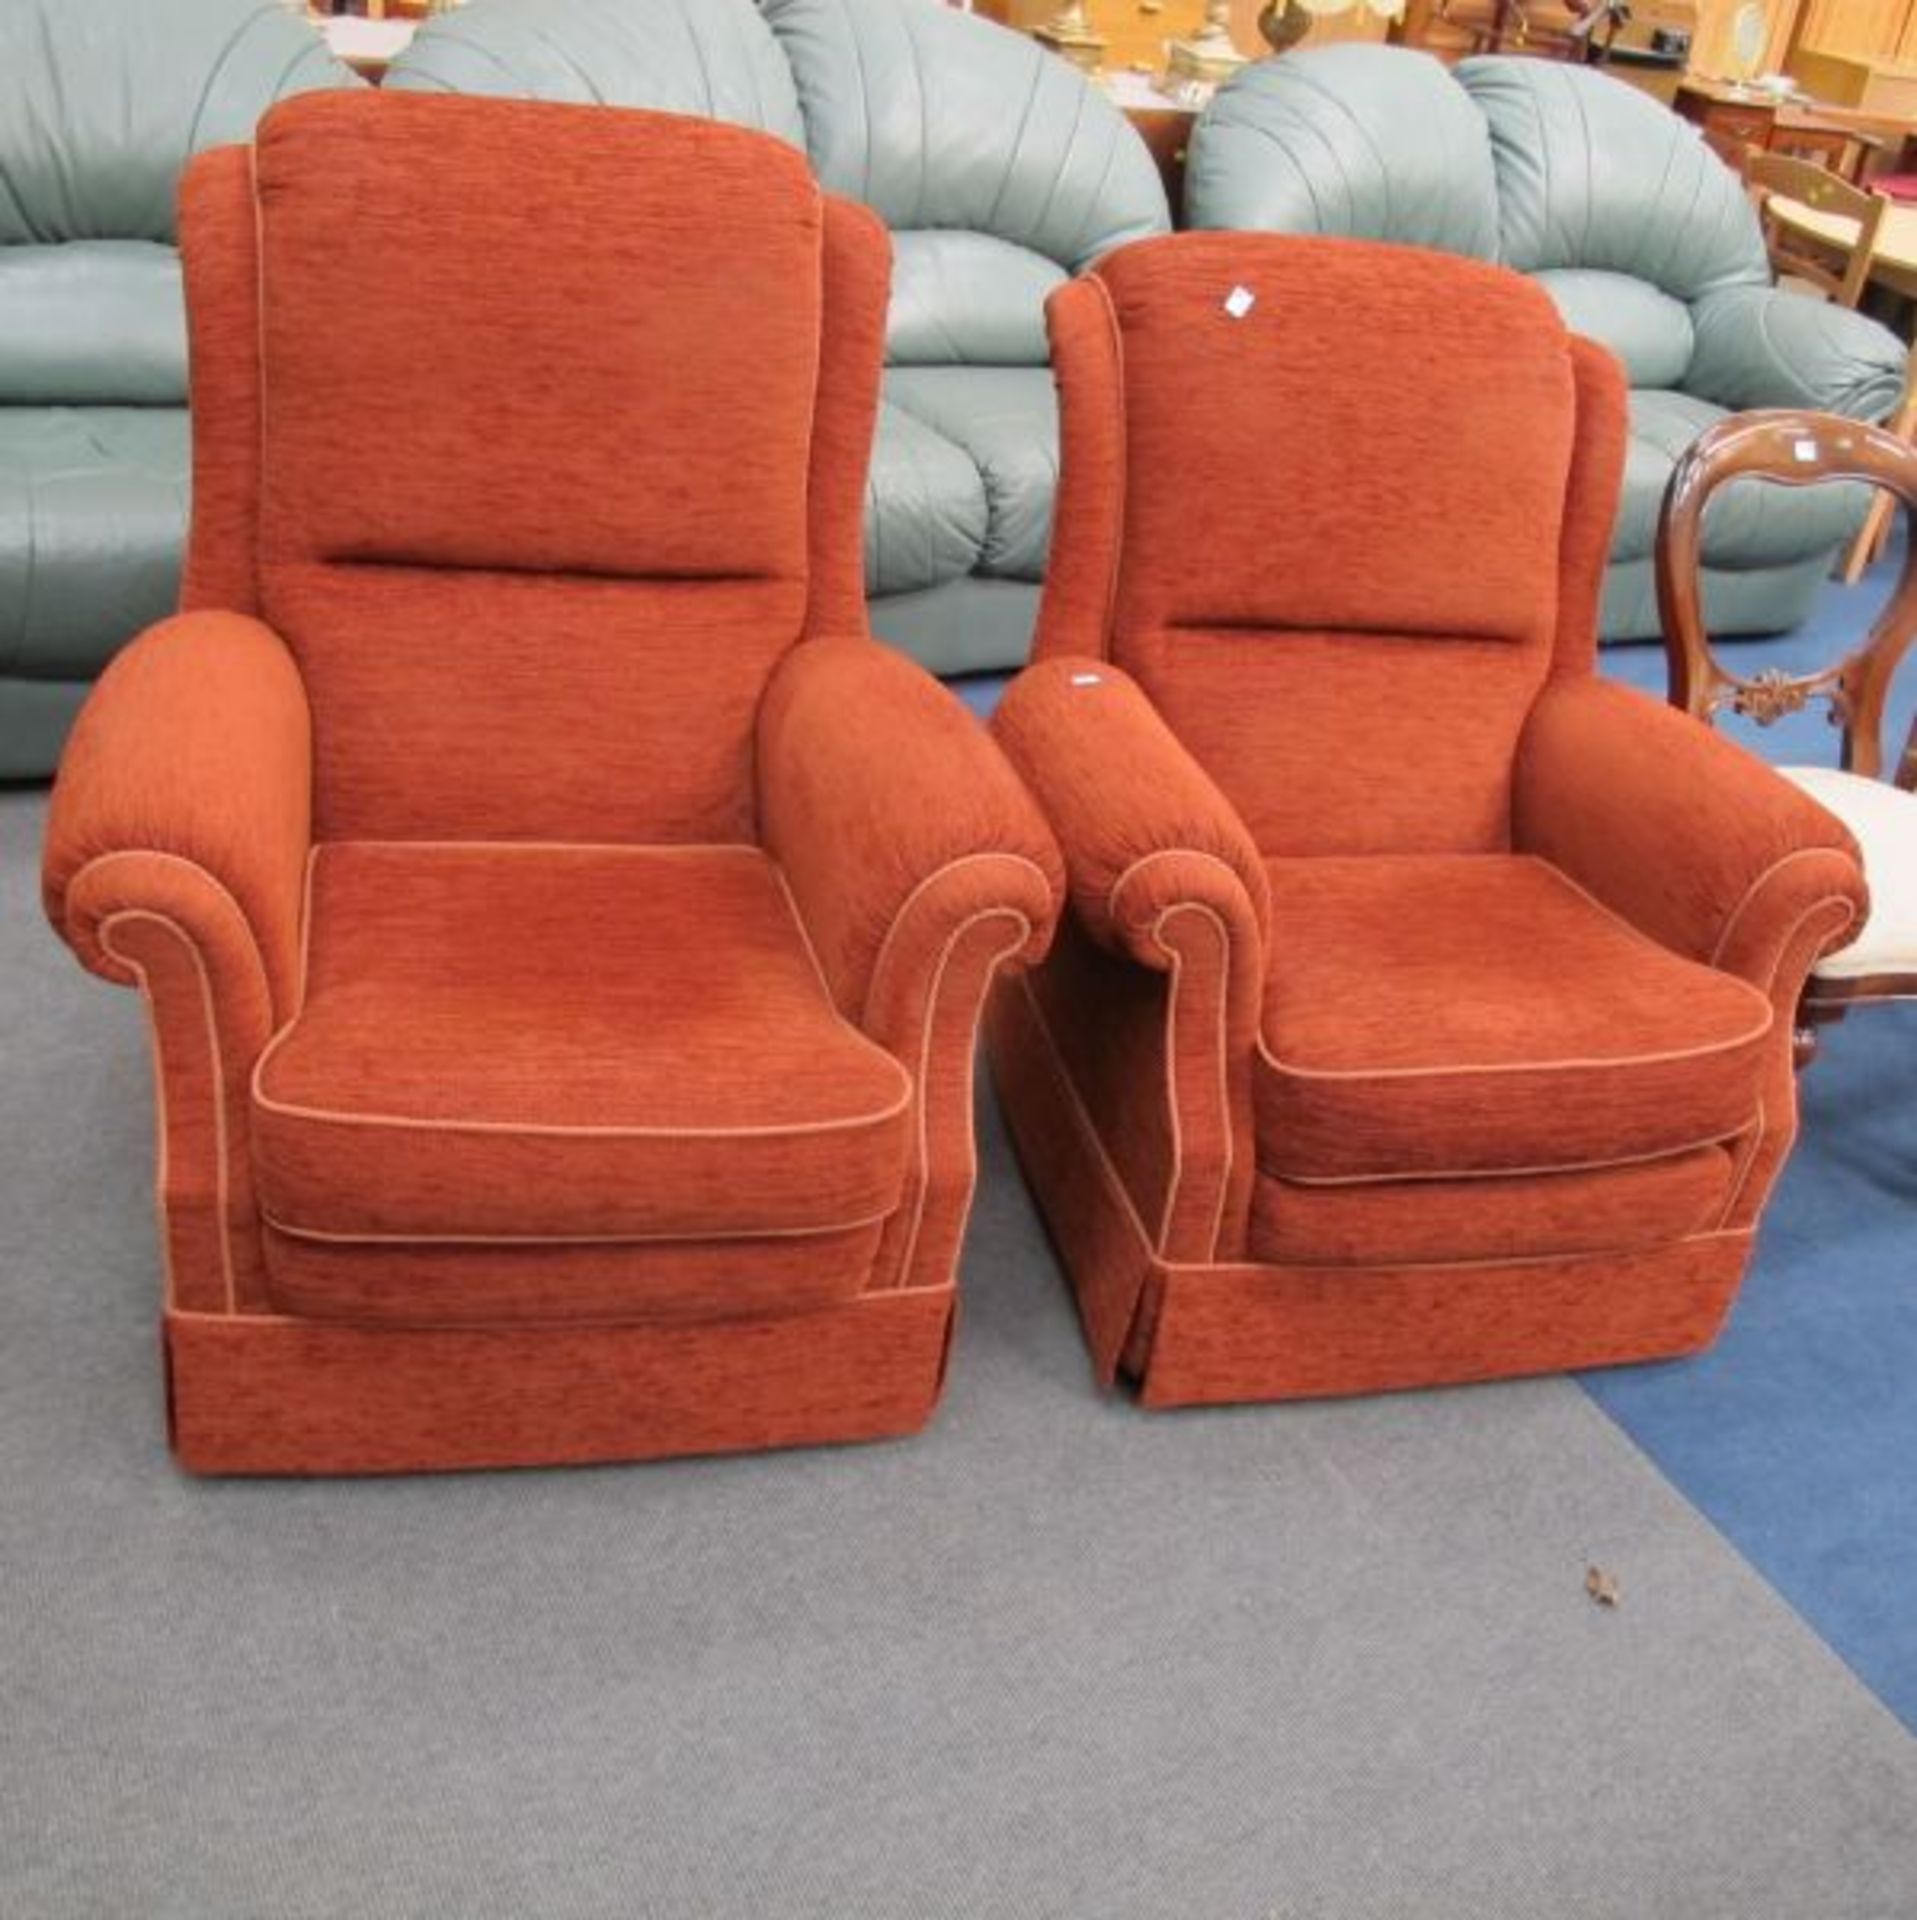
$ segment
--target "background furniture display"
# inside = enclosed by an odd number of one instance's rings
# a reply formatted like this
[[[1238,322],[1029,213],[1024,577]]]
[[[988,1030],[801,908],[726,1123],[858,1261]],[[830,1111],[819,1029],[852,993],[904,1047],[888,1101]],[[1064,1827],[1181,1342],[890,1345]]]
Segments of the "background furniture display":
[[[1861,123],[1826,111],[1798,106],[1762,90],[1691,76],[1679,85],[1673,103],[1678,113],[1698,126],[1706,141],[1728,165],[1739,166],[1746,147],[1784,153],[1818,163],[1856,184],[1864,184],[1867,170],[1885,159],[1888,141]]]
[[[303,19],[255,0],[86,0],[11,0],[0,12],[0,780],[45,776],[93,677],[122,643],[174,603],[187,495],[186,345],[173,229],[176,182],[187,157],[200,148],[248,136],[260,111],[275,98],[307,89],[355,84]]]
[[[1841,730],[1841,767],[1785,767],[1783,773],[1844,823],[1858,843],[1869,894],[1868,915],[1852,940],[1818,959],[1805,986],[1801,1009],[1809,1022],[1832,1019],[1858,1003],[1917,996],[1917,723],[1894,764],[1885,750],[1886,707],[1893,679],[1917,635],[1917,540],[1907,539],[1903,572],[1895,592],[1863,643],[1839,662],[1796,674],[1774,666],[1752,676],[1732,672],[1713,653],[1696,586],[1700,532],[1711,496],[1736,478],[1793,488],[1838,475],[1882,487],[1885,507],[1917,508],[1917,454],[1905,436],[1829,417],[1783,412],[1750,414],[1722,422],[1704,435],[1679,463],[1659,522],[1659,588],[1667,635],[1673,704],[1706,721],[1726,707],[1767,726],[1813,702],[1826,702]]]
[[[1066,857],[1070,906],[1049,959],[992,996],[987,1040],[1014,1139],[1071,1277],[1100,1377],[1133,1376],[1147,1405],[1345,1392],[1636,1360],[1701,1348],[1721,1325],[1795,1126],[1790,1017],[1811,961],[1846,935],[1864,904],[1854,847],[1837,821],[1740,748],[1595,670],[1597,593],[1626,450],[1625,389],[1615,358],[1567,331],[1538,285],[1481,263],[1351,242],[1213,233],[1146,243],[1109,258],[1050,307],[1064,406],[1060,525],[1032,667],[1007,690],[993,727],[1049,815]],[[1352,346],[1408,327],[1425,350],[1382,367]]]
[[[78,722],[52,801],[43,872],[49,917],[89,969],[146,990],[158,1047],[169,1404],[175,1450],[197,1471],[342,1472],[639,1457],[907,1433],[927,1419],[941,1385],[973,1171],[971,1075],[978,1006],[996,967],[1043,951],[1052,923],[1057,855],[1028,797],[958,699],[866,631],[858,530],[880,368],[888,244],[870,213],[824,197],[792,147],[725,125],[534,104],[370,94],[295,100],[188,174],[182,223],[193,335],[195,498],[184,607],[116,659]],[[435,340],[398,394],[358,345],[366,333]],[[566,326],[571,344],[527,381],[523,350]]]
[[[1909,298],[1917,298],[1917,205],[1878,197],[1866,261],[1867,277]],[[1859,251],[1860,222],[1855,213],[1832,206],[1814,206],[1779,192],[1768,200],[1765,213],[1773,226],[1840,254]]]
[[[1667,103],[1672,97],[1690,54],[1699,10],[1688,0],[1658,0],[1627,6],[1589,0],[1408,0],[1401,22],[1390,30],[1392,43],[1449,55],[1518,54],[1583,63],[1602,63]]]
[[[769,131],[806,151],[823,185],[874,207],[893,231],[895,253],[885,389],[868,495],[865,563],[877,633],[941,672],[1013,666],[1025,659],[1049,534],[1057,419],[1041,313],[1046,293],[1102,251],[1170,225],[1152,156],[1118,111],[1076,71],[1022,35],[927,0],[767,0],[762,13],[745,0],[476,0],[457,13],[429,21],[388,72],[386,88],[602,101],[713,116]]]
[[[1501,262],[1539,279],[1572,327],[1617,351],[1631,377],[1631,432],[1623,496],[1605,582],[1601,632],[1610,639],[1659,635],[1652,563],[1657,509],[1676,456],[1726,410],[1787,403],[1877,419],[1899,401],[1907,351],[1890,331],[1856,313],[1774,287],[1758,221],[1739,181],[1676,115],[1598,72],[1557,63],[1487,57],[1448,69],[1415,51],[1354,45],[1300,53],[1252,68],[1220,90],[1192,135],[1184,209],[1190,226],[1341,234],[1402,242]],[[1833,486],[1782,497],[1741,489],[1725,496],[1706,533],[1705,606],[1714,632],[1769,632],[1797,624],[1865,509],[1860,493]]]
[[[1767,256],[1774,274],[1847,308],[1856,308],[1870,280],[1874,252],[1888,201],[1815,163],[1790,154],[1752,148],[1745,151],[1742,172],[1759,210]],[[1777,209],[1786,202],[1847,223],[1848,237],[1839,242],[1812,235],[1780,218]]]

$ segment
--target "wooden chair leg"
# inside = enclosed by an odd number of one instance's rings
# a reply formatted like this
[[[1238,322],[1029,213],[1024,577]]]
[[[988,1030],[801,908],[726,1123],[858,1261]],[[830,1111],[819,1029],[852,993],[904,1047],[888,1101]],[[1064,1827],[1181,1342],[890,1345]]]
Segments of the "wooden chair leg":
[[[1892,494],[1880,489],[1874,493],[1865,521],[1840,565],[1839,575],[1844,585],[1854,585],[1871,564],[1880,558],[1886,547],[1895,503]]]
[[[1890,491],[1880,489],[1874,495],[1864,523],[1842,563],[1838,576],[1846,586],[1855,584],[1867,568],[1883,555],[1887,548],[1895,501]],[[1917,395],[1908,395],[1886,424],[1887,430],[1908,442],[1917,440]]]

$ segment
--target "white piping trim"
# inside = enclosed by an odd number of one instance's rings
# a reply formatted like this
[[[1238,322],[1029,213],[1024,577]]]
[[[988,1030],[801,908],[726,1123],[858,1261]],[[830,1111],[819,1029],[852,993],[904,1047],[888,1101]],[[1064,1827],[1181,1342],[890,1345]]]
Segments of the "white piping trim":
[[[143,908],[125,908],[108,915],[99,924],[100,946],[136,974],[146,1003],[154,1050],[160,1142],[157,1177],[168,1307],[176,1296],[165,1180],[170,1164],[170,1136],[165,1088],[165,1054],[162,1033],[145,966],[111,947],[112,930],[123,921],[149,921],[174,935],[185,949],[198,974],[214,1100],[217,1223],[226,1314],[237,1314],[237,1290],[229,1233],[229,1147],[223,1051],[219,1039],[215,998],[208,970],[197,945],[180,923],[163,913]]]
[[[971,915],[948,936],[928,987],[922,1016],[919,1052],[919,1092],[916,1136],[919,1161],[916,1206],[898,1271],[901,1276],[911,1271],[929,1198],[929,1060],[936,1032],[941,989],[953,955],[964,936],[985,920],[1002,917],[1014,921],[1019,935],[996,956],[986,972],[984,985],[988,988],[1000,965],[1030,939],[1033,925],[1027,915],[1009,906],[994,906]],[[967,1049],[964,1073],[964,1124],[961,1130],[967,1168],[967,1197],[959,1217],[957,1245],[961,1248],[976,1186],[977,1160],[975,1130],[972,1119],[975,1089],[976,1045]]]
[[[833,1237],[862,1231],[884,1224],[895,1208],[877,1214],[813,1227],[688,1229],[675,1232],[631,1232],[596,1234],[547,1234],[428,1232],[408,1233],[339,1231],[300,1226],[261,1210],[262,1224],[284,1237],[328,1246],[519,1247],[676,1245],[705,1241],[727,1244],[743,1240],[796,1240]]]

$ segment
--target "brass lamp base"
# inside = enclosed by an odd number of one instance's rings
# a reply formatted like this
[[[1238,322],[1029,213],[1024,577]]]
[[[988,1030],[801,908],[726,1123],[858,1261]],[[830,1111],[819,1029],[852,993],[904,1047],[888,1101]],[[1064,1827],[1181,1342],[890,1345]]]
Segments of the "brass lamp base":
[[[1216,41],[1202,35],[1194,39],[1172,41],[1167,50],[1167,73],[1173,80],[1216,84],[1229,78],[1246,64],[1246,59],[1226,37]]]
[[[1202,25],[1194,35],[1171,42],[1167,50],[1167,77],[1175,82],[1193,82],[1214,85],[1229,78],[1247,62],[1245,57],[1236,47],[1231,37],[1229,0],[1208,0]]]
[[[1106,38],[1092,27],[1082,0],[1065,5],[1048,21],[1032,30],[1032,37],[1070,63],[1088,73],[1097,72],[1109,44]]]

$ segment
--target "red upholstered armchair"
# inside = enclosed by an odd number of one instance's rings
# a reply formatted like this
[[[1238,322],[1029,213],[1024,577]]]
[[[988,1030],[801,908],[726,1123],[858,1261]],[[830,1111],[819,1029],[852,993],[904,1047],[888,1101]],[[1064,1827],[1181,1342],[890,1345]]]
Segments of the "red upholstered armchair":
[[[1595,617],[1624,450],[1624,382],[1608,354],[1568,335],[1536,286],[1478,263],[1361,243],[1218,233],[1140,243],[1054,295],[1049,314],[1064,415],[1064,469],[1039,656],[1002,702],[996,731],[1047,809],[1067,857],[1070,909],[1048,962],[993,993],[988,1043],[1019,1149],[1070,1271],[1099,1374],[1134,1376],[1148,1404],[1337,1393],[1628,1361],[1700,1348],[1722,1323],[1794,1127],[1791,1014],[1808,965],[1853,924],[1863,895],[1854,848],[1839,824],[1755,760],[1686,718],[1594,675]]]
[[[994,969],[1043,951],[1055,912],[1056,854],[1032,803],[987,737],[941,687],[866,636],[859,525],[887,286],[887,239],[870,214],[821,198],[799,155],[756,133],[665,116],[479,100],[312,95],[274,110],[252,149],[210,154],[187,178],[183,224],[192,324],[196,494],[184,613],[143,636],[105,675],[73,738],[54,798],[44,876],[51,920],[93,971],[145,988],[156,1032],[171,1432],[186,1465],[212,1471],[350,1471],[600,1459],[901,1434],[929,1416],[943,1372],[973,1160],[969,1093],[977,1014]]]

